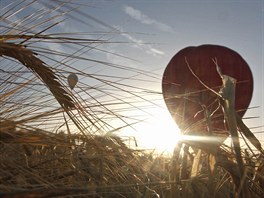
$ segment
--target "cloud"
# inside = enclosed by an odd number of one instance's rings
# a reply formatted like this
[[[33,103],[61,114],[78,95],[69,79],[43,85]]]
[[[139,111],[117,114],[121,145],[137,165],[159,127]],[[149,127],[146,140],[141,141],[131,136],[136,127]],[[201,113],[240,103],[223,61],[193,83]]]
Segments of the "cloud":
[[[164,55],[164,52],[160,50],[154,48],[150,48],[150,51],[153,53],[160,55]]]
[[[137,10],[132,7],[128,6],[124,6],[123,10],[125,10],[123,11],[131,17],[131,18],[135,18],[134,19],[139,21],[144,24],[154,24],[155,22],[156,21],[152,19],[145,15],[140,12],[142,11]]]
[[[123,9],[124,12],[132,18],[142,23],[143,24],[152,25],[156,27],[157,28],[162,31],[171,33],[175,32],[173,28],[172,27],[168,25],[155,20],[142,13],[141,11],[134,8],[130,6],[124,6]]]
[[[139,39],[136,38],[128,34],[123,33],[121,34],[129,40],[132,41],[133,45],[133,47],[140,49],[151,55],[156,56],[160,56],[165,54],[164,52],[155,48],[150,44],[145,44],[143,40]]]

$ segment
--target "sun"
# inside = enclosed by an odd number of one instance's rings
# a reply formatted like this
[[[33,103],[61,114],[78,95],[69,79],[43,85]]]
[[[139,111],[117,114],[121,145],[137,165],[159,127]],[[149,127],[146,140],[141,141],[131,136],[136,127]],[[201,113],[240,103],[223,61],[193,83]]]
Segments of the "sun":
[[[167,109],[162,109],[158,108],[160,109],[156,109],[152,112],[154,116],[143,122],[137,126],[137,132],[135,136],[137,140],[139,147],[145,148],[148,149],[155,149],[156,152],[160,154],[166,153],[167,154],[172,154],[175,147],[179,139],[180,135],[180,131],[175,122],[169,113]]]

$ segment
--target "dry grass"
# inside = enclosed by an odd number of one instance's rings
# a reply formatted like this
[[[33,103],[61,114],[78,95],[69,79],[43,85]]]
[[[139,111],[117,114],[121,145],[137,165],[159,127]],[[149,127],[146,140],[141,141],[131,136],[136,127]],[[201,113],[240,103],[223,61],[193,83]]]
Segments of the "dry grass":
[[[240,152],[244,164],[242,176],[239,171],[237,161],[232,147],[226,145],[221,138],[213,141],[201,139],[192,140],[186,139],[177,144],[172,157],[158,156],[148,152],[129,147],[122,138],[113,134],[122,128],[129,127],[145,119],[138,117],[129,116],[126,112],[140,111],[145,113],[141,106],[156,105],[148,98],[153,97],[152,91],[144,88],[131,86],[130,81],[144,79],[154,80],[158,77],[150,72],[146,74],[141,70],[98,60],[84,55],[91,51],[100,50],[99,45],[111,43],[108,39],[104,39],[105,34],[100,35],[95,39],[89,38],[89,34],[74,33],[45,33],[63,20],[63,16],[72,16],[70,11],[74,12],[76,4],[57,1],[47,1],[43,10],[38,6],[39,10],[18,20],[12,20],[12,13],[22,13],[31,6],[36,6],[37,2],[33,1],[22,1],[12,3],[2,9],[0,41],[1,66],[0,97],[0,153],[1,157],[0,168],[0,197],[158,197],[261,197],[264,193],[264,163],[263,152],[260,142],[240,119],[236,118],[240,135],[240,141],[246,143]],[[76,73],[81,79],[90,79],[86,81],[80,81],[75,90],[71,91],[66,84],[66,76],[72,72]],[[105,68],[109,68],[130,73],[130,77],[111,75],[103,72]],[[96,67],[89,67],[89,71],[79,65],[95,63]],[[247,196],[244,192],[243,184],[247,185]],[[57,46],[61,47],[65,51],[55,50]],[[147,95],[140,95],[140,90]],[[118,128],[111,123],[118,123]],[[97,70],[103,71],[98,75]]]
[[[92,195],[114,197],[121,195],[128,197],[132,197],[136,194],[141,194],[148,185],[148,180],[155,181],[162,181],[160,178],[150,173],[147,175],[146,169],[143,168],[148,162],[147,156],[140,152],[135,150],[128,149],[119,137],[110,137],[106,138],[98,136],[93,137],[90,139],[81,135],[73,135],[69,136],[65,134],[52,134],[39,131],[27,131],[23,132],[18,132],[15,137],[8,137],[2,136],[1,151],[2,155],[5,159],[1,166],[1,191],[10,191],[8,192],[30,189],[38,191],[46,190],[40,194],[47,196],[56,195],[57,190],[62,195],[73,195],[81,193],[85,195]],[[73,189],[77,188],[82,189],[78,193]],[[63,192],[59,191],[63,188]]]

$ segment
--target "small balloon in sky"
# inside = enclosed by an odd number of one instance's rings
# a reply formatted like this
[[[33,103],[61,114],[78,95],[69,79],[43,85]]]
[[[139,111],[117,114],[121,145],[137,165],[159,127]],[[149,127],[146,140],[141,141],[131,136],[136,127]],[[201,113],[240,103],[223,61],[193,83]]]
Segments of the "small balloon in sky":
[[[76,74],[72,73],[68,76],[68,77],[67,81],[68,80],[69,87],[72,89],[75,87],[78,81],[78,78]]]

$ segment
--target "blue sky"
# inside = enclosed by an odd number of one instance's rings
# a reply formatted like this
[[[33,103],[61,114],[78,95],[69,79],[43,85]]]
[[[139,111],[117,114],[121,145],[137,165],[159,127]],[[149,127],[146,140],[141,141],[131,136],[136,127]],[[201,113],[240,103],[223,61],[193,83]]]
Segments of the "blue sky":
[[[103,39],[113,43],[102,44],[97,46],[98,50],[88,51],[86,55],[92,58],[141,70],[146,75],[139,75],[132,81],[130,77],[136,74],[125,70],[115,69],[110,67],[106,68],[101,68],[98,64],[89,62],[79,61],[79,63],[84,70],[98,74],[106,74],[126,77],[130,78],[130,81],[121,81],[126,84],[151,90],[158,92],[160,94],[155,95],[153,101],[157,102],[161,107],[161,109],[145,109],[156,118],[149,118],[148,124],[139,124],[137,128],[141,132],[137,134],[134,130],[129,134],[149,140],[147,146],[155,147],[164,135],[169,138],[163,138],[163,142],[169,141],[173,135],[164,134],[166,130],[171,130],[173,134],[175,130],[175,124],[170,117],[162,99],[161,90],[161,80],[163,72],[171,58],[180,50],[188,46],[195,46],[203,44],[216,44],[228,47],[238,52],[246,61],[250,66],[254,79],[254,94],[250,105],[251,107],[260,106],[248,111],[245,117],[256,116],[260,117],[245,121],[251,127],[264,126],[264,96],[263,92],[264,78],[263,40],[264,28],[264,1],[260,0],[224,0],[220,1],[212,0],[93,0],[85,1],[80,0],[73,3],[74,8],[79,2],[81,6],[71,14],[65,16],[66,20],[50,31],[53,32],[88,32],[90,38]],[[33,7],[26,11],[27,15],[34,8],[35,12],[40,8],[46,9],[44,5],[41,6],[33,4]],[[0,0],[0,7],[14,1],[4,0]],[[20,17],[20,13],[10,18],[17,21]],[[264,127],[254,129],[255,132],[264,131]],[[61,51],[61,46],[57,44],[52,47]],[[154,76],[155,78],[148,79],[148,75]],[[258,137],[264,138],[264,136],[259,134]],[[32,2],[28,0],[23,3]],[[109,52],[105,54],[102,50]],[[144,106],[140,106],[144,111]],[[138,114],[134,110],[133,114]],[[124,93],[119,95],[123,97]],[[47,2],[44,0],[39,2]]]
[[[248,122],[250,126],[257,126],[264,125],[264,104],[263,87],[264,83],[263,76],[264,72],[263,59],[263,40],[264,16],[263,18],[264,5],[263,1],[259,0],[247,1],[240,0],[234,1],[199,1],[145,0],[129,1],[102,1],[94,3],[95,7],[89,10],[89,14],[106,23],[122,31],[129,32],[129,35],[119,36],[113,39],[118,40],[120,39],[133,42],[133,44],[113,46],[112,50],[122,54],[127,54],[131,57],[140,61],[140,63],[136,63],[119,60],[123,63],[154,71],[161,75],[167,64],[174,54],[184,47],[205,44],[217,44],[226,46],[238,52],[246,61],[250,65],[254,78],[254,93],[250,107],[261,106],[257,109],[249,110],[245,117],[250,116],[260,116],[260,118],[252,119]],[[101,29],[108,30],[105,26]],[[141,43],[151,43],[141,45]]]

